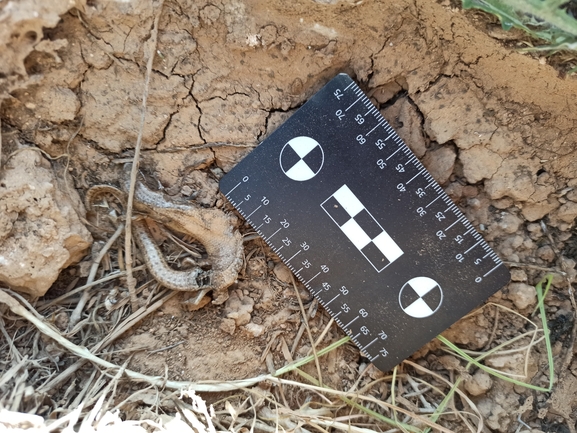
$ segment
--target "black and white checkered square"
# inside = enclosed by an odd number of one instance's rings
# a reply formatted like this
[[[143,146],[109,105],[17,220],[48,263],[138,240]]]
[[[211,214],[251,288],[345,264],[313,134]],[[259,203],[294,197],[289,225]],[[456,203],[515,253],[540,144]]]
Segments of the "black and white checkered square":
[[[380,272],[404,253],[396,243],[369,212],[347,185],[343,185],[343,186],[320,205],[325,211],[376,270]]]

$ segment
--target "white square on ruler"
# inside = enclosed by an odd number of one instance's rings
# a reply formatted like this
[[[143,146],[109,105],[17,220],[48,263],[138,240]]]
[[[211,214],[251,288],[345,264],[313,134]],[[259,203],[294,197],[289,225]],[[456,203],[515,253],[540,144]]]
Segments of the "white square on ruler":
[[[360,211],[364,209],[363,205],[350,189],[349,189],[347,185],[344,185],[332,195],[336,198],[335,199],[343,206],[343,208],[347,211],[352,218],[360,212]]]
[[[350,219],[350,220],[340,227],[352,243],[360,250],[366,246],[371,240],[370,238],[354,219]]]
[[[378,248],[387,258],[391,263],[398,258],[404,253],[400,248],[388,234],[384,231],[376,237],[373,242]]]

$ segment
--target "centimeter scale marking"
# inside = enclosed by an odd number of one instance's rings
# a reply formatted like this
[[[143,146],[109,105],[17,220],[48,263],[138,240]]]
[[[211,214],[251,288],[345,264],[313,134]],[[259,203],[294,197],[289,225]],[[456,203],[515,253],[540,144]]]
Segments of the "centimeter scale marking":
[[[330,82],[305,105],[221,180],[221,189],[229,201],[316,298],[371,362],[384,371],[391,368],[471,310],[509,281],[509,272],[498,257],[356,84],[347,75],[341,74]]]

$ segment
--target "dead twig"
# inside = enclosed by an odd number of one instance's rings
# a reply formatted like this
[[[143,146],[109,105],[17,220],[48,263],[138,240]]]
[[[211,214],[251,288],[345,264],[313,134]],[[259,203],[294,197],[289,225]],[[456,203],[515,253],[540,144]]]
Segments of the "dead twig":
[[[556,273],[565,276],[566,274],[567,273],[557,268],[550,268],[531,264],[515,262],[505,261],[502,262],[508,266],[513,267],[532,269],[551,273]]]
[[[160,0],[158,12],[156,14],[148,48],[148,58],[141,110],[141,116],[139,130],[132,165],[130,177],[130,186],[127,200],[125,242],[125,262],[127,277],[127,285],[130,295],[131,303],[133,311],[138,310],[138,301],[135,290],[136,286],[136,281],[133,275],[132,262],[132,218],[133,202],[138,171],[140,155],[146,115],[150,80],[152,73],[152,68],[157,45],[159,22],[163,7],[164,0]]]
[[[0,118],[0,169],[2,165],[1,161],[2,159],[2,125],[1,116]],[[1,97],[0,99],[0,113],[3,99]]]
[[[320,388],[323,386],[322,373],[320,366],[313,336],[308,323],[308,317],[303,305],[293,274],[291,272],[291,278],[292,282],[296,295],[299,305],[302,316],[306,329],[312,348],[314,356],[315,364],[317,369],[319,384]]]
[[[69,352],[81,358],[83,362],[88,361],[113,373],[118,371],[121,367],[110,362],[102,359],[90,352],[87,348],[79,346],[71,342],[63,336],[53,327],[29,311],[15,299],[4,289],[0,289],[0,302],[6,305],[15,314],[27,320],[39,330],[43,334],[54,340]],[[194,390],[200,392],[211,392],[230,391],[245,387],[249,387],[266,380],[273,380],[278,383],[281,380],[269,375],[258,376],[250,379],[223,382],[207,381],[196,383],[185,381],[177,381],[167,380],[162,376],[150,376],[127,369],[124,372],[127,377],[135,381],[148,383],[152,385],[163,387],[170,389],[185,389]],[[46,389],[47,385],[42,388]]]
[[[102,260],[124,229],[124,224],[120,224],[114,234],[110,238],[93,261],[87,280],[87,284],[91,284],[94,280],[99,266]],[[68,331],[72,330],[79,321],[82,315],[83,310],[90,297],[90,290],[86,289],[83,293],[76,307],[70,317],[69,322]]]
[[[38,308],[39,305],[43,311],[44,310],[60,303],[67,298],[94,286],[101,284],[126,276],[126,272],[121,271],[109,275],[93,282],[89,284],[85,284],[70,291],[52,300],[48,301],[40,301],[35,304]],[[133,269],[133,271],[138,271],[143,270],[147,267],[144,264]]]
[[[184,340],[178,342],[165,347],[164,347],[150,351],[148,351],[148,354],[152,354],[157,353],[164,351],[170,350],[182,344],[186,343],[186,341]]]
[[[70,146],[72,142],[76,137],[79,133],[83,126],[84,122],[84,116],[83,116],[78,127],[73,133],[69,139],[66,146],[66,151],[65,155],[67,155],[67,158],[66,163],[64,169],[63,177],[66,188],[69,192],[70,188],[68,184],[68,170],[70,162]]]
[[[175,296],[178,292],[166,290],[157,296],[157,300],[146,308],[143,307],[130,315],[123,323],[113,330],[103,339],[90,350],[92,354],[98,353],[113,342],[129,329],[136,325],[140,321],[159,308],[168,300]],[[55,378],[44,384],[40,390],[45,390],[54,389],[73,375],[86,363],[87,359],[80,359],[69,367]]]

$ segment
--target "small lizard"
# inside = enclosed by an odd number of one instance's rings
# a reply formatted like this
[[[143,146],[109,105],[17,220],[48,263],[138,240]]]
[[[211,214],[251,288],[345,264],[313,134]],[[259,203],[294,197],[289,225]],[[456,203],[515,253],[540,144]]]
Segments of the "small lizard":
[[[243,246],[241,234],[234,229],[233,217],[216,208],[203,208],[192,203],[180,204],[166,198],[164,194],[151,190],[139,180],[135,187],[134,208],[140,212],[177,232],[191,236],[204,245],[212,268],[209,272],[197,267],[183,271],[174,270],[166,262],[159,248],[154,241],[142,217],[136,217],[133,223],[133,235],[144,256],[147,267],[156,280],[164,286],[176,290],[198,293],[193,303],[198,303],[206,293],[212,290],[214,304],[223,304],[229,297],[227,288],[235,281],[243,262]],[[107,192],[126,202],[129,179],[127,174],[122,186],[124,191],[105,185],[97,185],[89,190],[85,198],[87,210],[92,210],[95,197]],[[125,172],[130,171],[130,165],[126,165]]]

